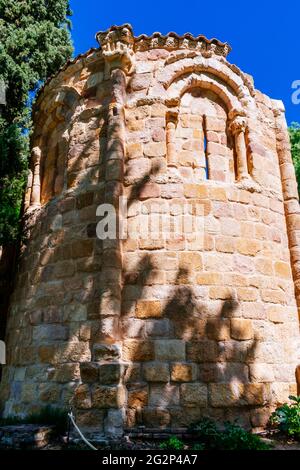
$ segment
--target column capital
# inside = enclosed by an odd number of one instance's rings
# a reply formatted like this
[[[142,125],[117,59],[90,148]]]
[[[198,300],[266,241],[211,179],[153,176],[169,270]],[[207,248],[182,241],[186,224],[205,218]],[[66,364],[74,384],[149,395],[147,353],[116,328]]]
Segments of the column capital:
[[[132,73],[134,66],[134,37],[132,29],[128,23],[121,26],[114,26],[109,29],[110,30],[97,32],[96,38],[101,46],[103,57],[105,61],[105,74],[108,78],[110,76],[111,70],[118,68],[123,70],[127,74]]]
[[[242,132],[244,133],[246,131],[247,123],[245,116],[237,115],[229,122],[229,129],[233,135],[236,135]]]
[[[33,147],[31,151],[31,157],[33,165],[39,164],[40,162],[41,155],[41,151],[40,147],[36,146],[37,147]]]
[[[178,110],[173,109],[166,112],[166,116],[167,122],[168,123],[170,122],[175,124],[176,125],[177,125],[178,119]]]

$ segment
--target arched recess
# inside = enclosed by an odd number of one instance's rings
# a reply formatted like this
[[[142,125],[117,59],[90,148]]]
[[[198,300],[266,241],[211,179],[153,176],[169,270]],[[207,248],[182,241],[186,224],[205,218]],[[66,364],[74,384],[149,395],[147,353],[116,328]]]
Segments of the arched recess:
[[[235,168],[235,179],[240,180],[249,178],[249,167],[245,136],[247,129],[247,119],[252,100],[249,89],[247,93],[240,82],[241,78],[235,82],[235,89],[225,81],[220,78],[220,74],[215,75],[209,71],[199,71],[199,64],[194,66],[195,71],[183,67],[179,67],[173,78],[165,82],[167,94],[166,103],[171,109],[166,118],[168,162],[174,165],[181,164],[178,160],[178,147],[175,142],[178,124],[181,119],[179,115],[183,97],[193,90],[210,94],[215,104],[219,100],[226,112],[221,120],[218,116],[216,111],[215,122],[212,116],[207,117],[204,110],[199,117],[199,132],[206,143],[208,151],[208,161],[214,159],[215,163],[211,165],[210,175],[220,181],[232,181],[229,174],[230,164],[226,166],[220,157],[230,157],[230,151],[234,157],[235,162],[232,166],[231,171]],[[227,136],[226,146],[224,142],[224,132]],[[220,172],[217,167],[221,165],[222,168]],[[191,115],[191,120],[196,119]]]
[[[25,210],[33,207],[37,207],[48,202],[51,198],[60,194],[64,188],[65,182],[65,173],[66,159],[68,147],[68,129],[70,122],[74,115],[74,110],[79,104],[81,98],[77,91],[71,87],[67,86],[62,86],[51,93],[47,99],[39,101],[39,108],[34,115],[35,127],[35,131],[32,140],[32,149],[30,165],[30,172],[29,176],[25,202]]]

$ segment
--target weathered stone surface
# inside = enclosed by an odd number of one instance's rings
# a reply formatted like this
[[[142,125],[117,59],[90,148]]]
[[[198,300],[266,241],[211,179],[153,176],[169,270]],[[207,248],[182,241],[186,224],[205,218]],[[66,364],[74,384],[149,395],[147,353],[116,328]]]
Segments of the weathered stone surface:
[[[171,365],[171,380],[177,382],[190,382],[196,379],[197,377],[197,368],[196,364],[179,363],[175,363]]]
[[[52,369],[49,370],[48,375],[49,379],[56,381],[60,383],[65,383],[74,381],[79,379],[80,377],[80,372],[79,365],[77,364],[61,364]]]
[[[185,360],[185,341],[180,340],[165,339],[167,340],[155,340],[155,356],[157,360],[165,361],[164,360],[168,361]]]
[[[124,403],[125,399],[125,394],[124,387],[120,385],[121,386],[108,386],[94,385],[92,388],[92,406],[96,408],[117,408],[121,407]]]
[[[153,341],[145,340],[125,340],[123,343],[123,352],[122,356],[125,361],[150,361],[154,359],[154,345]]]
[[[181,385],[180,393],[181,395],[181,401],[184,406],[193,406],[206,407],[208,398],[207,397],[208,394],[206,385],[202,385],[198,383],[187,383]]]
[[[120,357],[120,349],[117,345],[103,344],[95,344],[93,350],[93,357],[95,361],[108,360],[112,360],[119,359]]]
[[[249,340],[253,338],[253,329],[251,320],[247,319],[232,318],[231,321],[231,336],[233,339],[240,340]]]
[[[81,363],[80,366],[80,373],[81,379],[83,383],[94,383],[98,381],[99,375],[99,367],[97,363],[87,362],[85,363]]]
[[[180,398],[179,391],[179,386],[167,384],[163,385],[159,384],[155,384],[150,386],[149,406],[155,406],[159,408],[167,408],[171,406],[179,405]]]
[[[74,402],[75,400],[75,406],[80,409],[87,409],[91,408],[91,397],[90,390],[88,385],[82,384],[77,387],[75,391]]]
[[[149,382],[168,382],[170,378],[170,373],[169,366],[167,363],[155,362],[153,363],[148,363],[143,366],[143,375],[146,381]]]
[[[129,408],[141,409],[142,408],[148,404],[148,388],[146,387],[138,387],[140,388],[129,389],[128,394],[127,404]]]
[[[67,362],[85,362],[91,359],[91,354],[88,342],[74,342],[72,343],[60,343],[59,345],[55,345],[41,346],[39,349],[39,357],[41,362],[44,363],[57,364]]]
[[[140,300],[137,302],[136,311],[136,316],[139,318],[158,318],[162,316],[162,310],[160,301],[154,300]]]
[[[172,35],[135,38],[129,25],[98,34],[102,50],[93,50],[66,66],[40,91],[35,108],[29,178],[24,207],[24,241],[9,306],[7,329],[7,365],[3,367],[0,393],[4,414],[28,413],[47,403],[66,408],[73,404],[80,423],[98,433],[121,437],[125,421],[131,426],[188,426],[205,414],[219,420],[240,418],[245,425],[259,427],[275,407],[296,392],[295,369],[299,362],[299,336],[297,304],[300,300],[300,221],[298,195],[282,104],[254,90],[251,78],[225,60],[229,47],[215,40]],[[116,233],[102,241],[100,228],[107,211],[116,212]],[[7,292],[7,266],[11,265],[12,255],[5,261],[5,246],[0,257],[0,287]],[[122,227],[129,230],[119,237]]]
[[[123,376],[124,372],[124,367],[122,364],[118,363],[112,363],[108,364],[101,364],[99,367],[99,382],[102,384],[111,384],[118,383]]]

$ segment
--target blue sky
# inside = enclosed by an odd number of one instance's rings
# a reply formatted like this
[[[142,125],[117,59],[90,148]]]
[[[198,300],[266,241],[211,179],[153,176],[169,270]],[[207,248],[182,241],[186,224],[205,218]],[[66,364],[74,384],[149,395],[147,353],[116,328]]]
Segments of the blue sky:
[[[300,105],[292,104],[292,83],[300,78],[300,0],[279,2],[256,0],[250,2],[217,0],[205,1],[171,1],[153,0],[149,1],[91,0],[70,0],[74,15],[72,19],[73,25],[72,35],[75,48],[75,56],[98,44],[94,38],[97,31],[106,29],[113,24],[132,23],[135,35],[150,34],[155,31],[166,33],[173,30],[179,34],[190,32],[195,35],[203,34],[209,38],[215,37],[223,41],[229,42],[233,50],[228,57],[229,61],[239,66],[243,71],[251,74],[254,78],[256,88],[273,98],[284,100],[288,123],[300,120]]]

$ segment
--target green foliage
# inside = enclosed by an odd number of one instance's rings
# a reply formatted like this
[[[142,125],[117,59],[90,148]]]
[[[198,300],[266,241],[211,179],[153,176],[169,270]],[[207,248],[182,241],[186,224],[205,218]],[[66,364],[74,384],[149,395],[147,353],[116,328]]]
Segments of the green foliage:
[[[231,423],[225,423],[225,428],[220,440],[221,449],[224,450],[269,450],[270,446],[263,442],[260,437],[245,430],[239,426],[235,424]]]
[[[205,450],[205,445],[202,443],[197,443],[193,445],[192,450],[199,451]]]
[[[160,449],[167,450],[183,450],[184,448],[184,444],[181,440],[174,436],[172,436],[165,442],[160,444]]]
[[[290,127],[289,129],[289,133],[291,144],[291,149],[293,161],[295,167],[295,171],[298,184],[298,191],[300,195],[300,124],[298,123],[293,122]]]
[[[228,422],[224,423],[224,429],[220,429],[213,421],[208,418],[205,418],[193,426],[193,431],[202,444],[204,449],[209,450],[268,450],[271,448],[259,438],[260,437],[245,430],[236,424]]]
[[[4,426],[7,425],[30,424],[51,425],[55,425],[58,433],[63,433],[67,430],[68,424],[68,416],[67,411],[59,408],[53,407],[48,405],[40,410],[40,412],[30,414],[22,418],[15,416],[8,416],[10,417],[0,419],[0,425]]]
[[[288,436],[300,439],[300,397],[290,396],[289,399],[293,402],[290,404],[285,404],[277,408],[273,413],[270,420],[271,424],[279,428],[279,430]]]
[[[0,82],[4,82],[6,90],[6,106],[0,105],[0,245],[15,241],[18,235],[18,225],[27,173],[28,149],[28,144],[31,128],[31,100],[45,79],[56,72],[71,55],[73,50],[70,37],[70,22],[67,17],[72,14],[69,7],[69,0],[7,0],[0,0]]]

